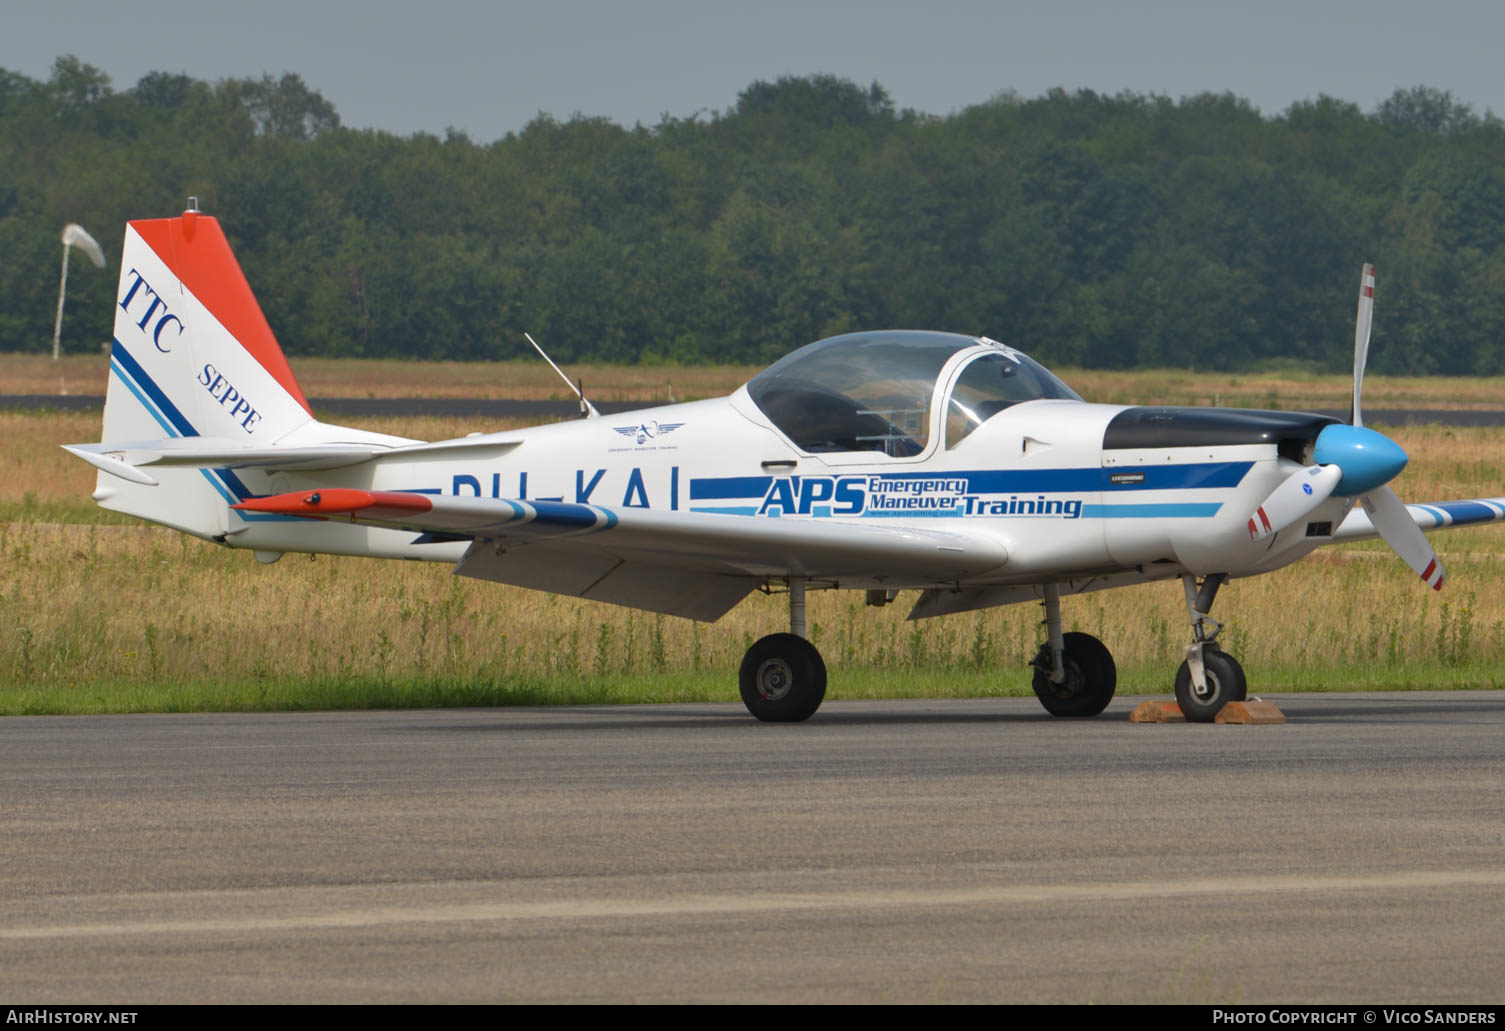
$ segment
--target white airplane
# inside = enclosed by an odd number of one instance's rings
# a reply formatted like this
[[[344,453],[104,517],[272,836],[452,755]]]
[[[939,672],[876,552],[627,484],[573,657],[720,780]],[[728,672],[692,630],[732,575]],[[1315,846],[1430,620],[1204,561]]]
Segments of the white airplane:
[[[1044,603],[1046,638],[1033,663],[1033,689],[1054,716],[1096,716],[1110,703],[1117,676],[1110,651],[1090,634],[1062,632],[1061,596],[1176,578],[1184,585],[1191,637],[1174,685],[1187,718],[1206,722],[1247,691],[1240,663],[1219,648],[1212,602],[1224,582],[1280,569],[1323,545],[1379,536],[1434,590],[1445,574],[1422,531],[1505,520],[1505,497],[1405,506],[1387,484],[1408,461],[1400,447],[1361,423],[1361,392],[1373,299],[1372,268],[1362,274],[1351,423],[1296,412],[1090,404],[1026,354],[985,337],[914,331],[863,332],[826,339],[795,350],[727,397],[610,416],[582,420],[430,443],[326,424],[311,411],[216,221],[191,205],[181,217],[131,222],[126,229],[102,442],[66,448],[98,468],[97,503],[274,561],[289,550],[451,563],[456,574],[713,622],[756,588],[787,590],[790,630],[759,639],[742,660],[738,685],[747,708],[762,721],[801,721],[814,714],[826,693],[826,665],[805,636],[807,590],[859,588],[875,606],[916,588],[915,619],[1026,601]]]

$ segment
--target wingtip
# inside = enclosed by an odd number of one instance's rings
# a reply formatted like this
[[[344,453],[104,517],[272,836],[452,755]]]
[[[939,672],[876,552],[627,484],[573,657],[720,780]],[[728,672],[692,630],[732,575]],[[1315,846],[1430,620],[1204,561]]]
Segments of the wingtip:
[[[406,514],[429,511],[433,504],[425,495],[409,492],[375,491],[346,488],[327,488],[309,491],[301,491],[248,499],[232,506],[236,510],[309,517],[320,517],[362,512],[369,518],[378,518],[390,514]]]

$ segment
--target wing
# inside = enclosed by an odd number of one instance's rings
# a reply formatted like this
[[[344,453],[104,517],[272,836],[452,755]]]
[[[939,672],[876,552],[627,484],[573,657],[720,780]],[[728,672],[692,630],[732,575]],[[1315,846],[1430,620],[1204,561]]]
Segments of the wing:
[[[1407,512],[1423,531],[1428,532],[1505,520],[1505,498],[1490,498],[1405,505]],[[1356,505],[1331,536],[1333,542],[1378,538],[1379,534],[1362,506]]]
[[[978,530],[936,530],[821,519],[755,519],[741,516],[629,508],[610,508],[574,503],[444,496],[338,488],[278,495],[241,502],[237,509],[361,523],[473,539],[455,573],[701,619],[717,619],[767,577],[801,576],[830,581],[888,578],[905,583],[949,584],[999,568],[1008,556],[1002,541]]]

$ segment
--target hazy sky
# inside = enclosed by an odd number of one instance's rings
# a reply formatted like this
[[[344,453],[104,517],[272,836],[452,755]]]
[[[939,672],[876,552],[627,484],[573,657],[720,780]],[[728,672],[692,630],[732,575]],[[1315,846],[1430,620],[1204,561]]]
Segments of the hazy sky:
[[[335,104],[345,124],[404,133],[458,128],[485,142],[520,128],[537,113],[603,115],[627,125],[733,106],[739,91],[754,80],[824,72],[886,86],[897,105],[943,115],[1008,89],[1030,97],[1055,87],[1189,94],[1225,90],[1247,98],[1268,116],[1322,92],[1356,102],[1367,112],[1397,87],[1425,84],[1448,90],[1477,109],[1505,115],[1505,3],[1500,0],[1238,0],[1034,0],[870,0],[864,3],[770,0],[732,4],[706,0],[555,0],[544,2],[461,0],[130,0],[9,0],[0,11],[0,66],[45,79],[55,56],[70,52],[110,74],[117,89],[129,88],[147,71],[183,72],[207,80],[294,71]]]

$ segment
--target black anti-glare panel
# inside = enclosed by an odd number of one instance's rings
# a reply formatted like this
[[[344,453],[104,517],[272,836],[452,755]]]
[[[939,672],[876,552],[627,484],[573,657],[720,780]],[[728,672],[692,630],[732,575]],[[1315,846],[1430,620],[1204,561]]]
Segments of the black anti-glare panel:
[[[1104,434],[1103,447],[1108,450],[1206,446],[1267,443],[1276,444],[1284,440],[1310,440],[1326,426],[1339,421],[1328,416],[1309,413],[1217,408],[1177,407],[1133,407],[1122,412],[1110,422]]]

